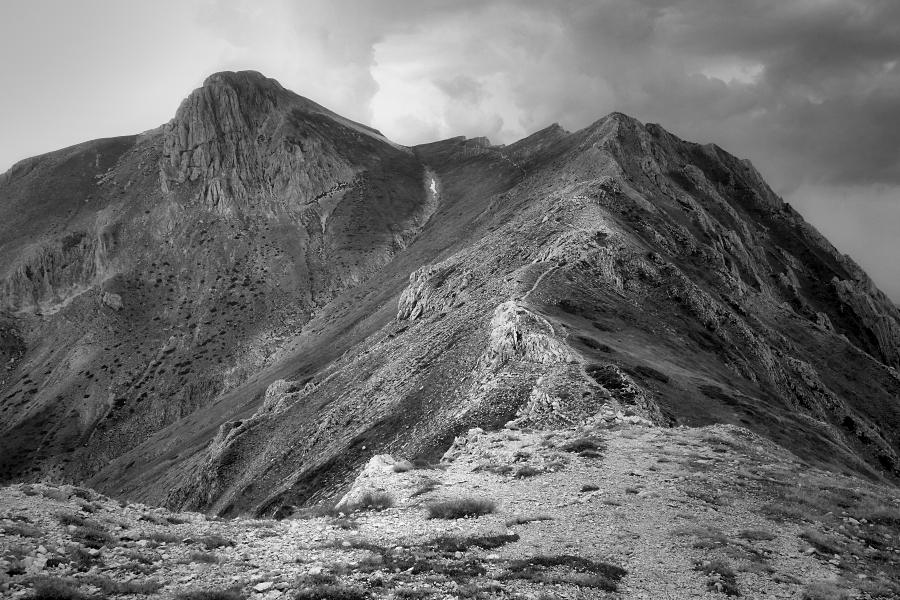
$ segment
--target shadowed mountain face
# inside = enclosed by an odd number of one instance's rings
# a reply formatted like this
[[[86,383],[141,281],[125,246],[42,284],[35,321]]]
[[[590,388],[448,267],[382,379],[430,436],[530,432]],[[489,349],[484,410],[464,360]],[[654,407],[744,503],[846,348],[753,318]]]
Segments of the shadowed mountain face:
[[[0,403],[0,475],[5,479],[87,480],[96,489],[135,500],[220,512],[280,513],[339,494],[373,453],[434,457],[462,431],[514,421],[522,427],[602,422],[598,415],[618,411],[665,426],[732,422],[752,429],[817,464],[879,476],[900,475],[900,313],[862,272],[772,192],[751,165],[713,146],[694,145],[617,112],[574,134],[553,126],[505,148],[462,137],[406,149],[287,90],[254,72],[215,74],[185,100],[171,123],[142,135],[91,142],[19,163],[0,179],[0,358],[5,362]]]

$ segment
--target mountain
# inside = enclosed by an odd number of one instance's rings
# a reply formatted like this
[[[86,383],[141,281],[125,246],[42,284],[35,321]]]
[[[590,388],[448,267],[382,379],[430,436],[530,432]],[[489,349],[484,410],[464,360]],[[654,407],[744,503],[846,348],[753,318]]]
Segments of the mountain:
[[[551,126],[507,147],[482,139],[455,138],[407,148],[309,101],[255,72],[213,74],[182,103],[170,124],[139,135],[95,141],[20,162],[0,178],[0,347],[6,367],[0,392],[0,477],[6,481],[84,482],[109,496],[218,514],[280,515],[342,494],[374,453],[430,460],[441,456],[457,436],[473,427],[547,428],[637,422],[661,426],[742,425],[819,467],[893,481],[900,475],[900,312],[866,275],[769,188],[752,165],[716,147],[688,142],[616,112],[575,133]]]

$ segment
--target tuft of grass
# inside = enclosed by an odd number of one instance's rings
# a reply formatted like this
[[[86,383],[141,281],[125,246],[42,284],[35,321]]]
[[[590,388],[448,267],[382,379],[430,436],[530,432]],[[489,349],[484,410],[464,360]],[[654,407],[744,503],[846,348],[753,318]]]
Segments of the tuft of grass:
[[[706,561],[695,564],[695,569],[703,573],[708,577],[707,584],[708,590],[723,593],[729,596],[740,596],[735,573],[727,563],[722,560],[718,559],[711,561]]]
[[[234,546],[234,542],[218,534],[209,534],[199,538],[197,541],[208,550],[218,549],[217,548]]]
[[[88,600],[90,597],[77,589],[77,583],[70,580],[57,578],[44,577],[37,579],[34,583],[31,598],[35,600]]]
[[[430,492],[440,487],[441,483],[437,480],[432,478],[428,478],[412,493],[410,497],[416,497]]]
[[[67,555],[70,561],[70,565],[79,571],[88,571],[92,566],[98,562],[96,558],[90,555],[88,551],[79,546],[70,546],[67,550]]]
[[[355,520],[345,517],[339,517],[330,521],[330,524],[340,529],[347,530],[355,530],[359,528],[359,524]]]
[[[142,539],[160,543],[177,543],[182,541],[183,537],[176,534],[164,532],[146,532],[141,535]]]
[[[499,534],[491,536],[464,537],[452,536],[442,536],[430,542],[423,544],[423,546],[434,549],[440,552],[445,553],[465,552],[470,548],[475,547],[485,549],[494,549],[512,542],[518,541],[521,537],[517,534]]]
[[[226,588],[228,589],[210,590],[187,590],[176,593],[175,600],[244,600],[246,597],[243,592],[236,588]]]
[[[190,562],[199,563],[214,564],[220,562],[219,557],[215,553],[207,552],[195,552],[190,554],[188,558]]]
[[[762,530],[743,530],[738,533],[737,537],[752,541],[770,541],[776,538],[774,534],[768,531]]]
[[[88,527],[101,528],[102,526],[97,522],[77,514],[67,511],[60,511],[55,515],[60,524],[64,526],[72,525],[82,527]]]
[[[476,517],[496,512],[496,503],[490,500],[471,498],[459,498],[457,499],[434,502],[427,505],[428,515],[428,519],[457,519],[467,517]]]
[[[98,549],[104,546],[112,547],[118,544],[118,538],[101,528],[86,526],[80,526],[72,534],[73,539],[78,541],[85,546],[89,548]]]
[[[584,456],[593,457],[600,456],[600,453],[605,449],[605,445],[600,439],[592,437],[581,437],[567,442],[560,446],[561,450],[571,453],[575,453]]]
[[[69,494],[61,490],[49,488],[41,491],[40,493],[46,498],[62,502],[68,501],[69,497]]]
[[[837,538],[831,536],[827,536],[811,528],[808,528],[799,534],[800,538],[806,541],[819,551],[830,554],[841,554],[845,549],[843,544],[839,542]]]
[[[802,600],[845,600],[849,597],[844,590],[831,583],[826,582],[810,583],[805,587],[801,596]]]
[[[14,535],[22,537],[30,537],[35,538],[43,535],[43,531],[38,527],[24,523],[13,523],[1,526],[7,535]]]
[[[322,584],[317,586],[300,589],[294,596],[294,600],[366,600],[371,596],[360,588],[337,584]]]
[[[366,491],[361,497],[353,506],[352,510],[374,510],[379,511],[394,507],[394,500],[392,496],[386,492]]]
[[[93,495],[91,491],[85,488],[73,487],[72,490],[72,495],[82,499],[86,501],[93,501]]]
[[[513,561],[508,565],[507,572],[502,575],[501,580],[520,579],[542,584],[567,584],[583,587],[597,588],[612,592],[617,590],[617,584],[628,571],[618,566],[571,555],[540,555],[528,559]]]
[[[94,575],[82,578],[81,582],[98,588],[106,594],[111,595],[147,595],[152,594],[164,586],[157,579],[151,579],[140,581],[133,580],[128,582],[120,582],[104,576]]]
[[[551,516],[544,514],[537,514],[539,515],[528,516],[516,515],[511,518],[506,520],[505,525],[509,527],[516,525],[525,524],[536,521],[543,521],[552,520]]]
[[[541,470],[530,465],[526,465],[519,468],[514,474],[514,478],[519,479],[523,479],[535,476],[540,474]]]

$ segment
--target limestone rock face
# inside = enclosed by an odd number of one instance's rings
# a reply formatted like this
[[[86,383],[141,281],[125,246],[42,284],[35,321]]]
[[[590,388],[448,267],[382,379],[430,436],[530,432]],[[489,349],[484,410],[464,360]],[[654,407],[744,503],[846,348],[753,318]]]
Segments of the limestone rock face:
[[[746,427],[814,464],[879,477],[900,477],[900,313],[852,260],[841,254],[770,189],[752,165],[712,145],[693,144],[617,112],[571,134],[553,126],[506,147],[493,146],[486,138],[455,138],[404,149],[253,72],[215,74],[185,100],[170,123],[146,134],[84,144],[21,163],[0,179],[0,356],[7,368],[0,389],[2,478],[85,480],[108,494],[222,514],[274,514],[383,487],[370,457],[436,461],[457,436],[475,428],[538,427],[695,426],[722,423]]]

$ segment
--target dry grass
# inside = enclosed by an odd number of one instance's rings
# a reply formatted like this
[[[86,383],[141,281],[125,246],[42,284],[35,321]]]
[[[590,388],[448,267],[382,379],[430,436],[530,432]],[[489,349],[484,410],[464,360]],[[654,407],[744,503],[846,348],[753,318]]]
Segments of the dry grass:
[[[34,582],[32,595],[29,597],[35,600],[88,600],[90,597],[77,589],[77,582],[65,579],[47,577],[38,579]]]
[[[469,498],[461,498],[457,499],[435,502],[431,503],[427,505],[428,515],[428,519],[457,519],[467,517],[475,517],[492,513],[496,511],[496,505],[492,500]]]

